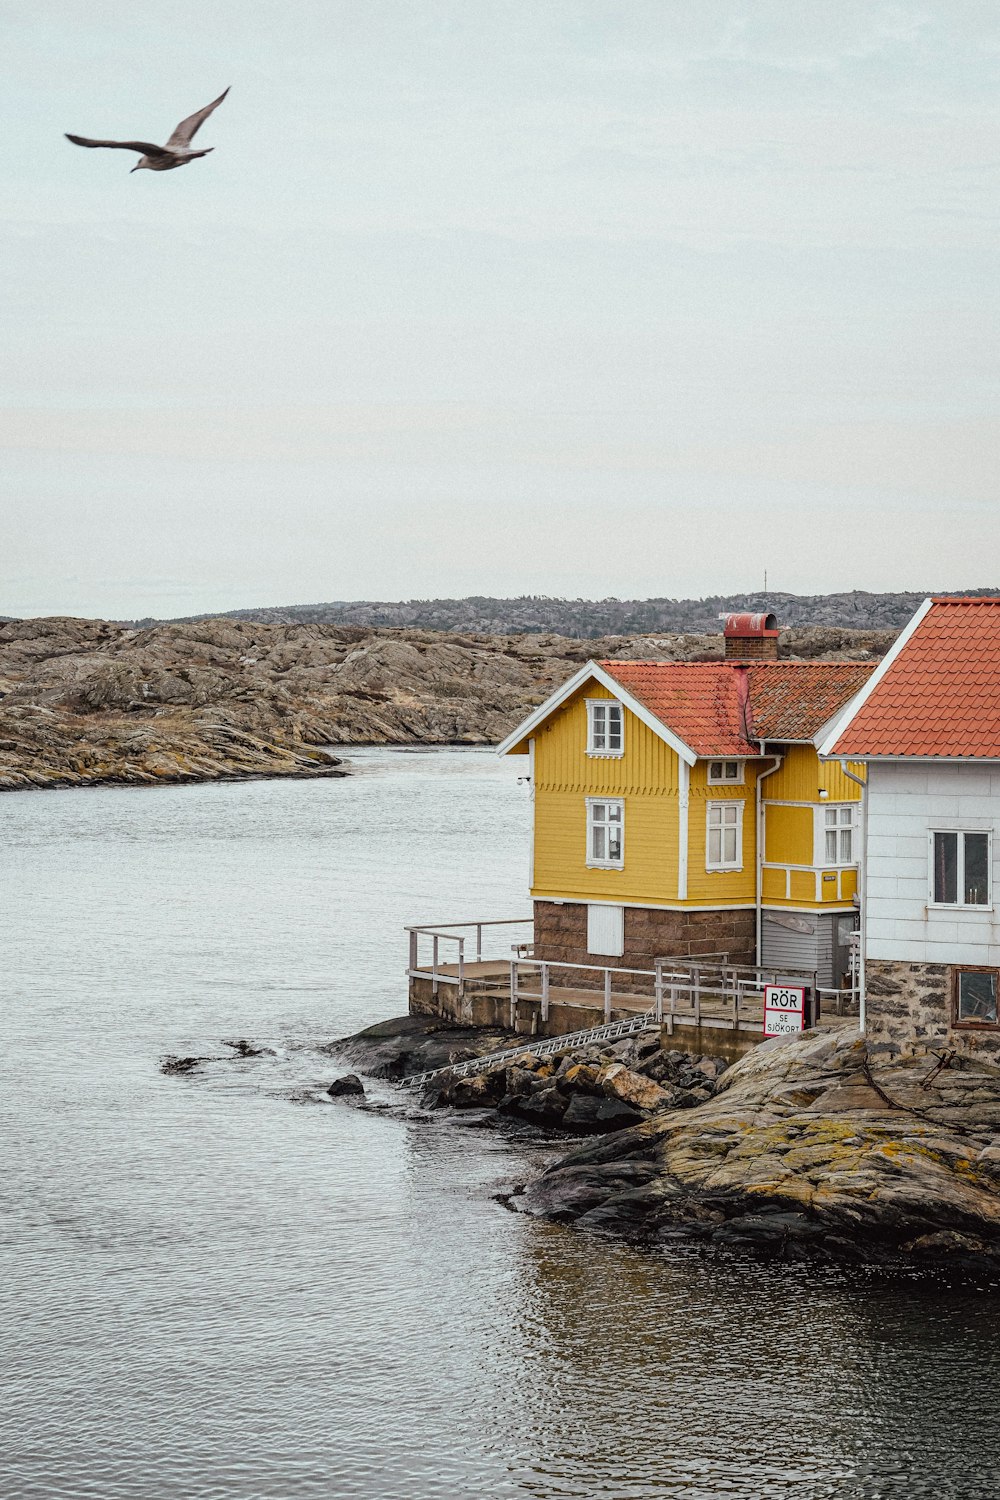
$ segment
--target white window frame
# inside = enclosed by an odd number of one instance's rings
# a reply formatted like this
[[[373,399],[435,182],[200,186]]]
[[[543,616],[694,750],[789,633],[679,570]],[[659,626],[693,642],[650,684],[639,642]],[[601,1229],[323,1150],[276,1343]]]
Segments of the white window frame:
[[[587,756],[599,758],[621,758],[625,752],[625,714],[624,705],[618,700],[610,698],[586,699],[587,717]],[[608,748],[609,734],[607,713],[612,709],[618,709],[620,727],[618,748]],[[605,715],[605,728],[599,732],[596,727],[597,709]],[[599,737],[603,739],[603,744],[598,743]]]
[[[728,757],[724,759],[713,759],[708,762],[707,782],[711,785],[742,785],[745,781],[745,760],[734,757]],[[725,769],[728,765],[735,767],[735,774],[731,777],[725,775]]]
[[[623,798],[609,797],[586,797],[586,864],[588,868],[613,869],[622,869],[624,865],[625,802]],[[596,827],[610,827],[609,820],[595,820],[595,809],[602,806],[618,807],[620,814],[619,826],[620,832],[620,858],[596,858],[593,853],[593,832]]]
[[[858,863],[857,850],[858,829],[857,824],[857,803],[824,802],[815,808],[814,819],[814,867],[826,869],[842,869],[855,867]],[[851,836],[850,842],[851,854],[847,860],[840,858],[840,835],[849,829]],[[831,860],[826,855],[826,835],[833,831],[837,836],[837,857]],[[826,816],[831,811],[837,811],[838,820],[835,826],[827,827]],[[845,810],[849,812],[849,818],[845,820],[843,814]]]
[[[725,871],[741,871],[743,867],[743,823],[745,802],[741,799],[728,799],[724,800],[709,800],[706,804],[706,822],[705,867],[708,872]],[[736,842],[735,857],[731,863],[723,858],[717,862],[710,858],[711,835],[713,828],[712,816],[716,809],[735,809],[735,817],[732,822],[736,832]],[[720,854],[724,853],[724,843],[722,835],[726,827],[726,820],[721,817],[718,826],[720,833]]]
[[[980,912],[993,909],[993,833],[990,827],[971,828],[935,827],[928,830],[928,907],[939,911],[953,911],[960,910]],[[965,835],[970,834],[987,836],[987,899],[985,903],[968,903],[964,901],[944,902],[935,900],[934,840],[936,834],[951,834],[957,837],[956,891],[965,894]]]

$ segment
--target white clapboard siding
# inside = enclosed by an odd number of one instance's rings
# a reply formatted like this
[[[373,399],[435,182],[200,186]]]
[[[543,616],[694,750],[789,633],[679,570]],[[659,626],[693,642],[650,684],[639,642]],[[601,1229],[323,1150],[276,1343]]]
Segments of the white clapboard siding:
[[[875,763],[869,766],[869,814],[866,953],[869,958],[908,962],[977,963],[1000,964],[1000,764]],[[929,906],[930,872],[930,832],[933,828],[991,832],[992,836],[992,910]]]

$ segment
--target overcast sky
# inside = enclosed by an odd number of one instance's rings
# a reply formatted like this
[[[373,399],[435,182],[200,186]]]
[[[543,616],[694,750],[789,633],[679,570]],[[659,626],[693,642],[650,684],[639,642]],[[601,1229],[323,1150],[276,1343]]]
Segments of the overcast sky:
[[[795,591],[998,586],[1000,11],[994,3],[752,0],[173,0],[158,6],[111,0],[8,0],[3,9],[4,148],[0,161],[4,357],[0,363],[0,614],[169,615],[264,604],[465,594],[696,595],[761,587]],[[232,93],[197,138],[215,153],[175,173],[130,172],[132,154],[74,148],[61,132],[165,140],[175,122],[231,84]]]

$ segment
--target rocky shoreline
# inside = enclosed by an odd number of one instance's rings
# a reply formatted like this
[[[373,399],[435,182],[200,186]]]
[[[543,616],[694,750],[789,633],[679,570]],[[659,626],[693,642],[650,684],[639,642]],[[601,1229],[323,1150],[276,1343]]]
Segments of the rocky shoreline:
[[[550,635],[491,635],[322,624],[262,624],[223,618],[138,629],[107,621],[51,618],[0,623],[0,790],[115,784],[140,785],[285,776],[344,776],[337,748],[352,745],[494,745],[590,656],[666,660],[717,659],[721,654],[721,636],[616,636],[587,640]],[[782,645],[789,659],[877,659],[894,639],[890,631],[803,628],[786,632]]]
[[[555,1136],[594,1135],[503,1198],[518,1213],[654,1244],[683,1240],[744,1247],[783,1258],[950,1267],[966,1274],[993,1276],[1000,1268],[1000,1072],[971,1058],[927,1054],[875,1064],[854,1031],[819,1029],[796,1039],[765,1042],[735,1063],[673,1051],[654,1036],[538,1059],[525,1055],[501,1067],[434,1080],[422,1102],[488,1129],[512,1120]],[[394,1078],[482,1055],[512,1042],[509,1034],[462,1031],[425,1018],[405,1017],[331,1045],[330,1052],[370,1076]]]

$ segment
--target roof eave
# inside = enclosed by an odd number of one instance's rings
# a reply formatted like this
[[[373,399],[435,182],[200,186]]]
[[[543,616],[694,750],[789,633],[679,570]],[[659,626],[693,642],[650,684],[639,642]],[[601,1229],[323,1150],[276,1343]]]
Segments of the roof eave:
[[[825,758],[844,762],[887,763],[954,764],[984,765],[989,764],[1000,764],[1000,755],[958,755],[894,753],[874,754],[870,752],[846,751],[839,751],[834,755]]]

